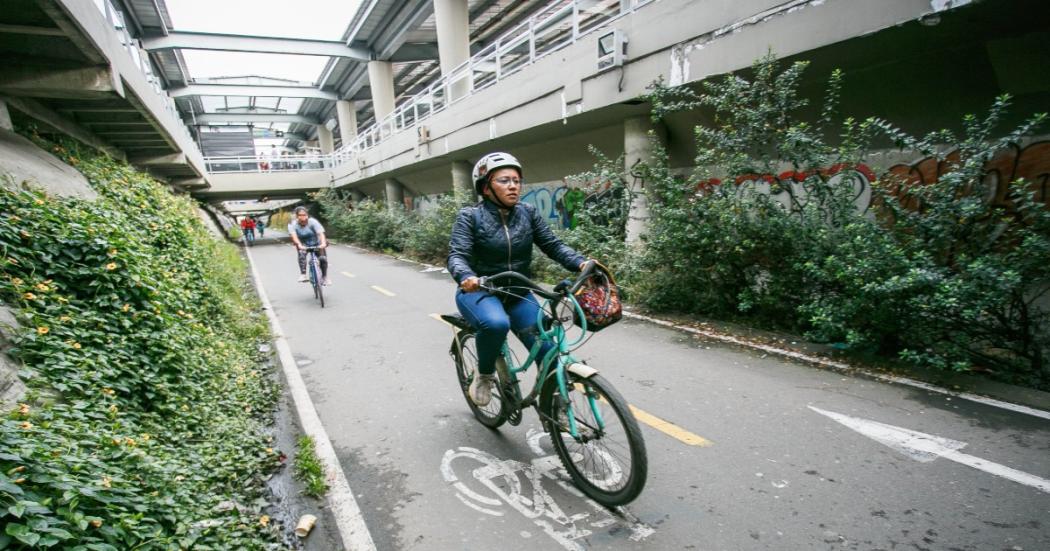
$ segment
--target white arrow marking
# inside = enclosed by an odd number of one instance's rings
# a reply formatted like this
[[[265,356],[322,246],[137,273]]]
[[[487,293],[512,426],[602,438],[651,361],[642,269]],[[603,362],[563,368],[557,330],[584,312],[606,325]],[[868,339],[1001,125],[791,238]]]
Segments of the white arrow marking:
[[[1050,493],[1050,481],[1012,468],[959,452],[967,443],[949,439],[860,418],[853,417],[808,406],[812,410],[830,418],[909,457],[921,462],[930,462],[940,457],[987,472],[994,475]]]

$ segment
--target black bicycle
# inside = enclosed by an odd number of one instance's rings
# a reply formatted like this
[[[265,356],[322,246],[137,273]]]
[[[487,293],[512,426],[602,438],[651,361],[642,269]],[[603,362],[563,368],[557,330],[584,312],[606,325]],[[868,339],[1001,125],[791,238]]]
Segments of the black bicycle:
[[[307,258],[306,262],[307,266],[308,277],[314,292],[315,299],[319,301],[322,308],[325,306],[323,291],[323,278],[319,259],[317,252],[322,249],[319,247],[304,247],[303,250],[307,252]]]

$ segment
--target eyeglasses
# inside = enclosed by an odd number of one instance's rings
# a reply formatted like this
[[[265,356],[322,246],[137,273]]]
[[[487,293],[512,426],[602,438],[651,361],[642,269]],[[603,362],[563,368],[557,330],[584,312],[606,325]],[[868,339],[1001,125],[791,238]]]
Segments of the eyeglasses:
[[[495,183],[499,184],[503,186],[507,186],[511,184],[518,185],[518,186],[523,185],[524,181],[525,180],[517,178],[509,177],[503,177],[491,180]]]

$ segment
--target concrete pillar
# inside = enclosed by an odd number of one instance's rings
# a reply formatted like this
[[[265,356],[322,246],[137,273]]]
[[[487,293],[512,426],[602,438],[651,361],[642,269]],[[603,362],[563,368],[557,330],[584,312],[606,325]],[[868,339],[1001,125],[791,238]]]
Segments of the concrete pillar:
[[[322,154],[329,154],[333,152],[334,148],[334,139],[331,130],[322,124],[323,125],[317,125],[318,139],[318,144]]]
[[[7,106],[6,102],[0,100],[0,128],[13,131],[13,124]]]
[[[341,140],[344,147],[350,144],[356,137],[358,132],[356,114],[356,106],[354,101],[340,100],[336,102],[338,120]]]
[[[467,0],[434,0],[434,10],[441,70],[443,76],[449,75],[455,67],[468,60],[470,56],[469,49],[469,17]],[[450,88],[450,94],[453,99],[464,96],[468,92],[469,78],[463,78],[452,84]]]
[[[391,178],[385,180],[385,187],[387,207],[391,210],[394,210],[400,208],[404,208],[404,187],[400,182]]]
[[[395,98],[392,63],[387,61],[368,61],[369,82],[376,119],[380,121],[394,110]]]
[[[453,161],[451,168],[454,195],[461,204],[474,203],[476,200],[476,194],[473,183],[471,179],[472,165],[466,161]]]
[[[627,244],[636,245],[640,237],[647,229],[649,215],[643,180],[636,164],[641,163],[651,163],[653,159],[653,145],[650,139],[649,131],[654,131],[656,138],[662,142],[666,139],[663,127],[654,124],[648,115],[625,119],[624,124],[624,141],[626,180],[633,197],[628,217],[626,230]]]

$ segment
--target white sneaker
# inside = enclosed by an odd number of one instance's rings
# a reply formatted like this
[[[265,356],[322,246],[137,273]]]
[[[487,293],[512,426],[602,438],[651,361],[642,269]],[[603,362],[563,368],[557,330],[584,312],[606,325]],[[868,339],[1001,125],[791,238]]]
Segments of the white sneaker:
[[[484,407],[490,403],[492,396],[492,392],[497,380],[494,374],[487,375],[483,374],[477,374],[468,389],[468,393],[472,401],[479,407]]]
[[[300,275],[297,281],[298,282],[302,283],[303,282],[308,282],[309,280],[308,276],[305,274],[300,274]]]

